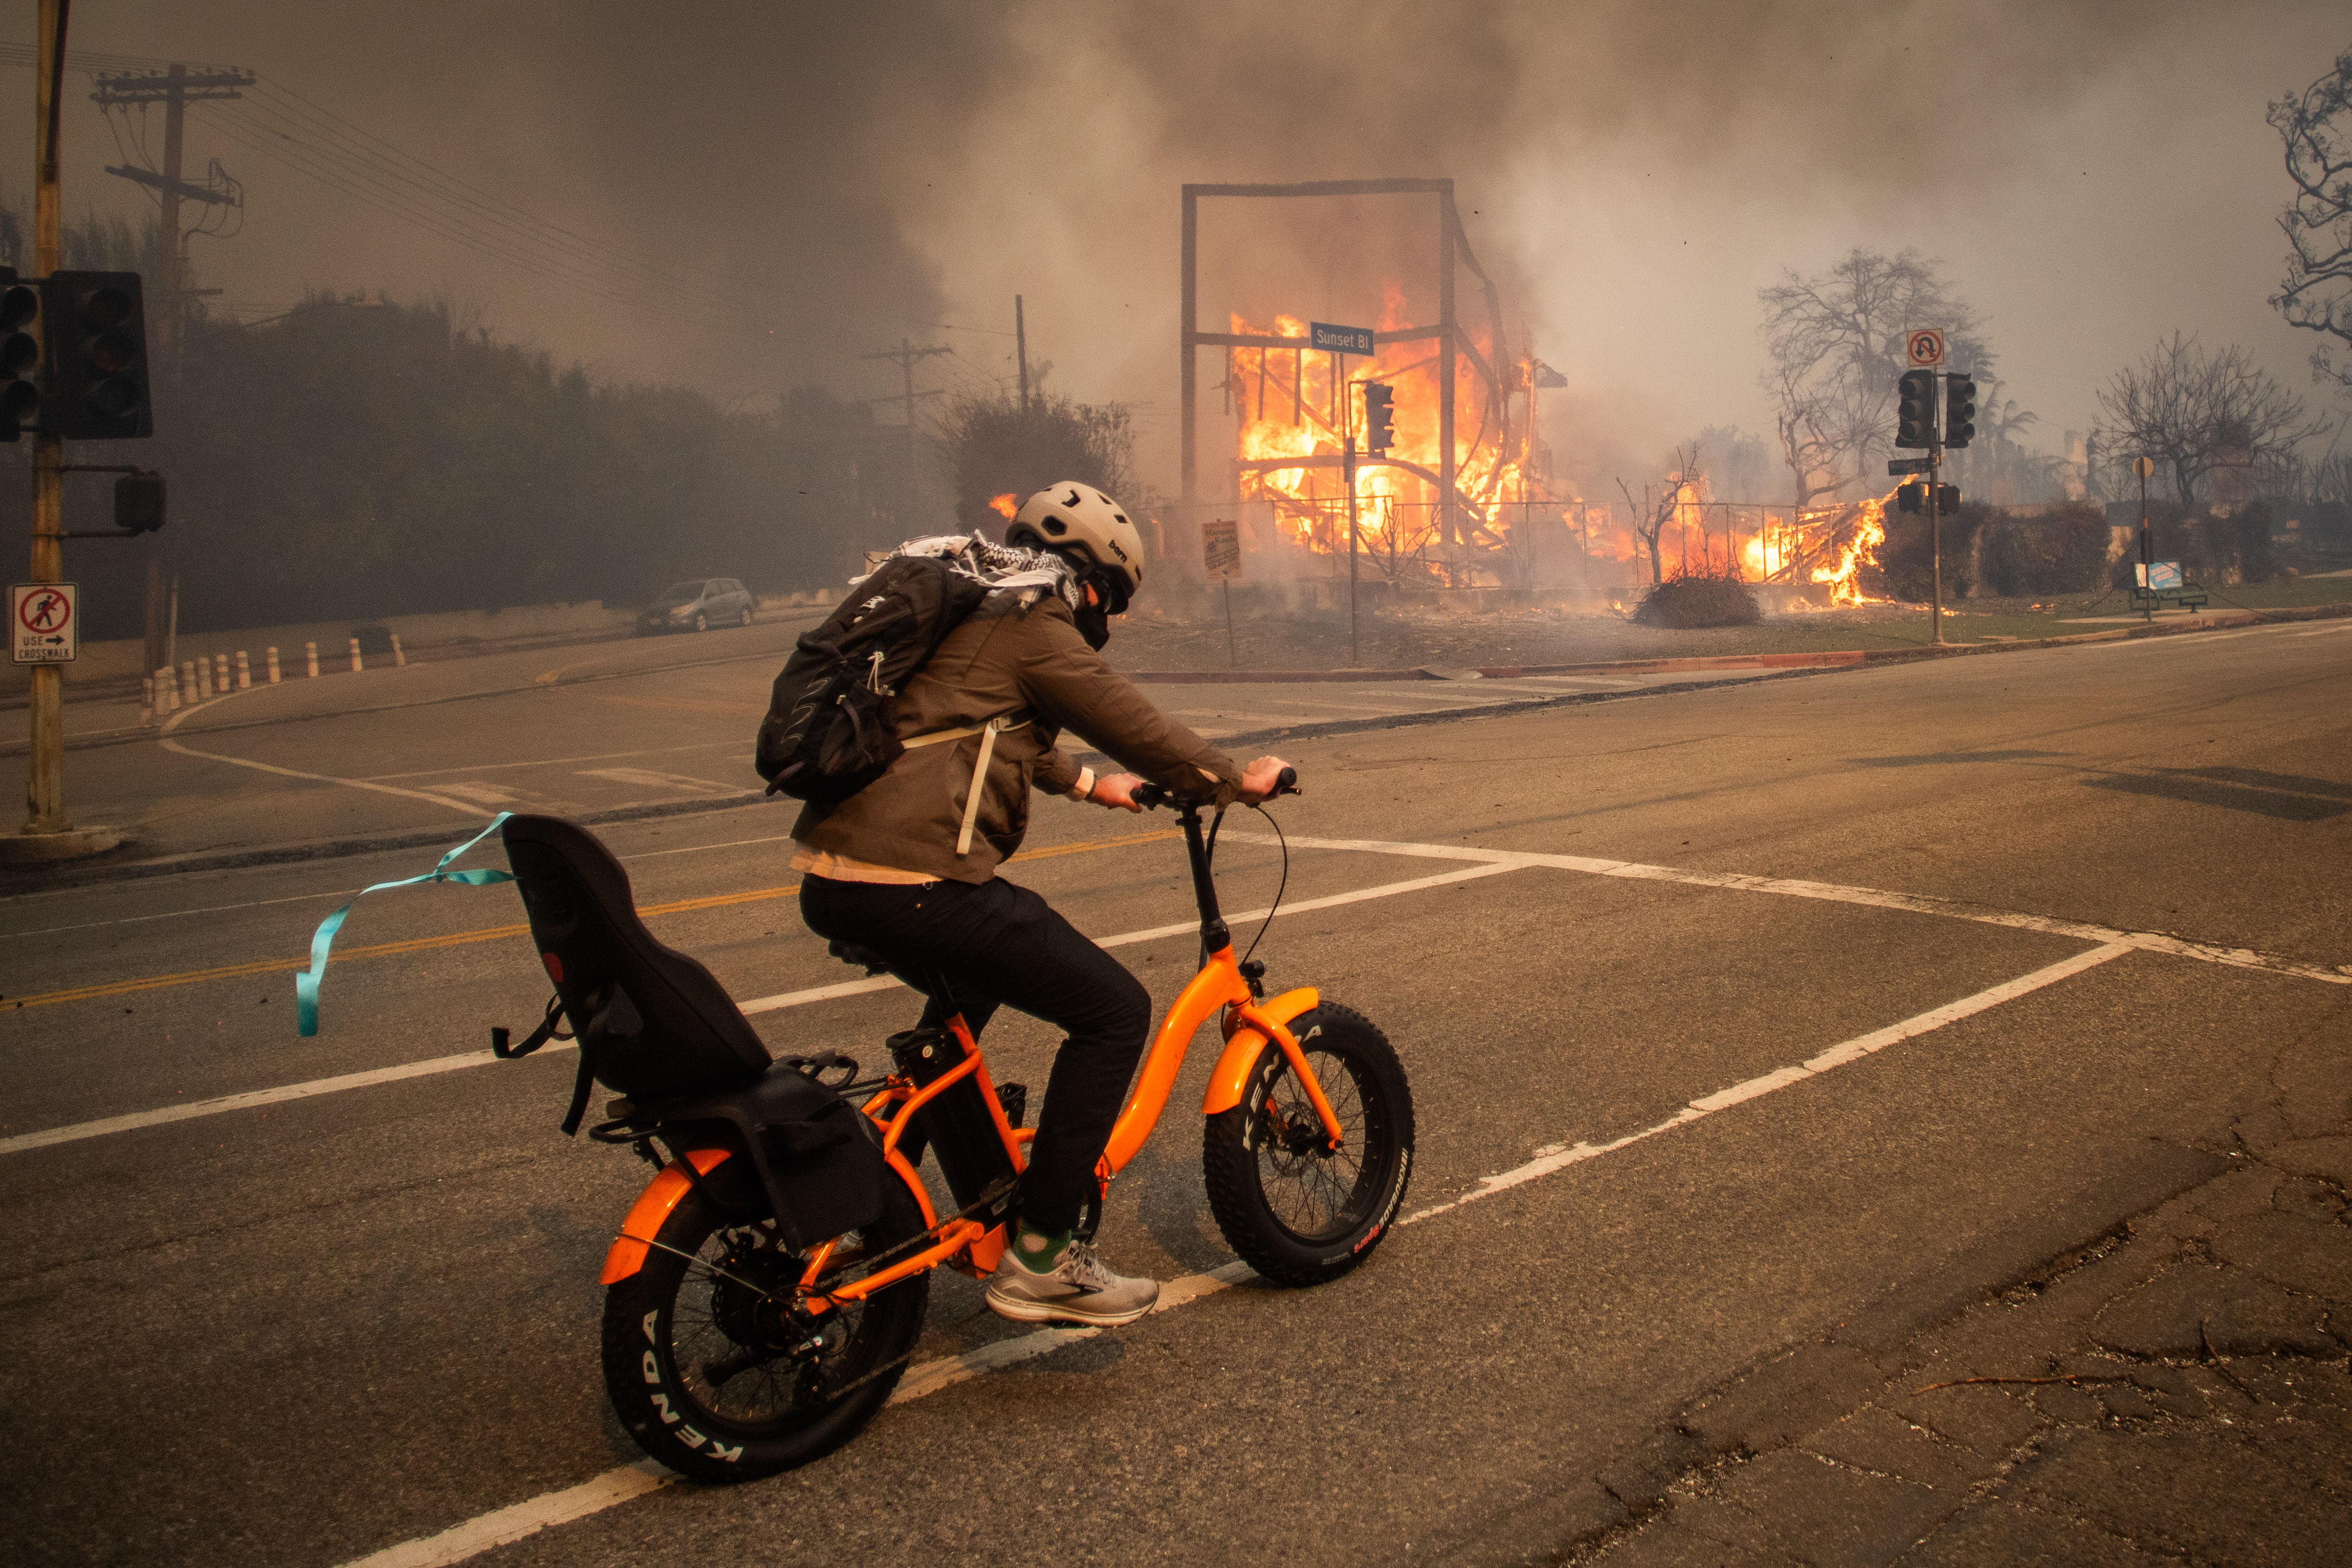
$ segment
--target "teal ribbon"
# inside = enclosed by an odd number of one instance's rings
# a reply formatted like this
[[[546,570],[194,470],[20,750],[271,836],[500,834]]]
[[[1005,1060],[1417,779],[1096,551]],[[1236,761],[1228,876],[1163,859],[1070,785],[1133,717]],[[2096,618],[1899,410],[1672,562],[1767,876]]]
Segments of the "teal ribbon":
[[[450,873],[448,866],[503,824],[512,813],[500,812],[478,834],[447,852],[431,872],[409,878],[375,884],[362,890],[353,899],[321,921],[310,942],[310,968],[295,976],[299,1035],[307,1038],[318,1033],[319,992],[334,938],[358,899],[374,892],[430,883],[454,883],[476,887],[516,880],[510,872],[484,868]]]

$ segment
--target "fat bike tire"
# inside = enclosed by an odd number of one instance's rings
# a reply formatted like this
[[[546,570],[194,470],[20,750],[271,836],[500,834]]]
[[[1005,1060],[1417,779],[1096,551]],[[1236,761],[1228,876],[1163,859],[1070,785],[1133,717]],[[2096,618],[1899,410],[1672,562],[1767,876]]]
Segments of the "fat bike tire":
[[[1251,1070],[1240,1104],[1206,1119],[1202,1164],[1210,1206],[1229,1245],[1259,1275],[1280,1285],[1305,1286],[1335,1279],[1362,1263],[1392,1226],[1409,1184],[1416,1133],[1409,1082],[1395,1051],[1380,1030],[1357,1012],[1327,1001],[1289,1024],[1339,1123],[1344,1138],[1339,1151],[1326,1150],[1322,1124],[1278,1045],[1268,1042]]]
[[[756,1479],[809,1462],[848,1442],[880,1410],[902,1375],[920,1332],[927,1304],[928,1273],[918,1273],[871,1296],[795,1325],[772,1303],[787,1300],[806,1262],[780,1240],[772,1218],[722,1212],[698,1194],[689,1194],[663,1225],[642,1269],[607,1290],[603,1329],[603,1364],[608,1396],[625,1429],[648,1456],[697,1481],[721,1484]],[[889,1181],[881,1219],[839,1239],[824,1281],[846,1283],[868,1271],[866,1259],[894,1249],[923,1231],[919,1212],[900,1183]]]

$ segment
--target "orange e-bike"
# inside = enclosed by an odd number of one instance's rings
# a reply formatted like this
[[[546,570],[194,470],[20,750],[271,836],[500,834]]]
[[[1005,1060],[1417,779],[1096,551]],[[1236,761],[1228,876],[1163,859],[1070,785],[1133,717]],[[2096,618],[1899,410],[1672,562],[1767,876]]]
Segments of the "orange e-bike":
[[[928,1271],[943,1264],[984,1278],[1007,1245],[1027,1143],[1025,1088],[994,1082],[963,1018],[891,1037],[889,1068],[870,1078],[837,1052],[774,1061],[707,969],[645,933],[619,864],[590,833],[560,819],[514,816],[502,830],[536,942],[558,994],[539,1030],[517,1047],[494,1030],[499,1055],[524,1055],[572,1019],[582,1054],[566,1133],[578,1129],[593,1082],[620,1092],[590,1136],[632,1148],[658,1170],[629,1212],[604,1261],[604,1371],[614,1411],[646,1453],[697,1480],[745,1480],[804,1463],[849,1440],[883,1406],[913,1354],[927,1307]],[[1379,1029],[1307,987],[1266,998],[1263,963],[1235,953],[1213,886],[1216,820],[1178,804],[1201,921],[1202,967],[1168,1009],[1097,1170],[1105,1189],[1158,1125],[1196,1030],[1214,1017],[1225,1042],[1202,1099],[1204,1183],[1219,1228],[1242,1260],[1270,1282],[1302,1286],[1338,1277],[1366,1260],[1393,1222],[1411,1176],[1415,1123],[1407,1075]],[[939,1201],[918,1169],[929,1151],[950,1195]],[[1146,786],[1147,805],[1170,803]]]

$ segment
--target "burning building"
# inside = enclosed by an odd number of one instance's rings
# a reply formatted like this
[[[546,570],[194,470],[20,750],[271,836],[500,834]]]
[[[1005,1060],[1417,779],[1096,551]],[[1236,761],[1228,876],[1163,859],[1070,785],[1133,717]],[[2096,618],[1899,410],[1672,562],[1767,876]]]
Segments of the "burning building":
[[[1476,259],[1459,219],[1451,179],[1402,179],[1270,184],[1188,184],[1182,188],[1181,453],[1182,537],[1193,537],[1202,519],[1239,509],[1256,533],[1307,569],[1339,575],[1353,541],[1360,569],[1392,582],[1464,587],[1580,588],[1603,597],[1636,595],[1654,576],[1704,573],[1813,587],[1811,602],[1862,603],[1864,574],[1884,537],[1883,499],[1802,513],[1711,499],[1703,473],[1678,474],[1623,506],[1559,493],[1542,461],[1534,413],[1545,373],[1525,344],[1508,344],[1499,291]],[[1199,209],[1202,198],[1256,200],[1362,196],[1428,198],[1433,209],[1434,299],[1413,297],[1399,278],[1385,279],[1370,354],[1345,355],[1317,349],[1305,319],[1280,311],[1261,321],[1229,312],[1223,330],[1203,330],[1199,319]],[[1199,403],[1204,390],[1217,392],[1235,431],[1231,458],[1210,457],[1213,493],[1204,493]],[[1393,396],[1394,444],[1379,458],[1365,455],[1362,387],[1383,384]],[[1222,350],[1223,378],[1205,390],[1200,385],[1201,349]],[[1468,319],[1457,308],[1457,281],[1466,273],[1479,298]]]

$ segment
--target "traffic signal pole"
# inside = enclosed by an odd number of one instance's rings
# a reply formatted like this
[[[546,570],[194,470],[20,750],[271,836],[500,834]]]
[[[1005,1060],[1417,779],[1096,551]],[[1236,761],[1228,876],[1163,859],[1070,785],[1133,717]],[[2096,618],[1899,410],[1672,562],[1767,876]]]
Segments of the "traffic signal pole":
[[[35,271],[45,277],[60,269],[61,190],[59,182],[58,113],[64,49],[64,0],[39,0],[36,107]],[[26,834],[61,834],[72,831],[64,800],[62,716],[62,664],[37,664],[29,666],[29,748]],[[29,580],[37,583],[62,581],[62,499],[63,441],[60,435],[40,433],[33,437]],[[51,354],[46,319],[40,323],[44,363]]]
[[[1943,443],[1939,440],[1929,447],[1927,482],[1927,507],[1931,534],[1931,572],[1933,582],[1931,643],[1940,646],[1944,641],[1941,625],[1942,607],[1940,564],[1940,488],[1939,470],[1944,450]]]
[[[1358,612],[1359,530],[1356,488],[1356,444],[1353,428],[1353,396],[1348,394],[1349,429],[1345,436],[1343,470],[1348,496],[1349,613],[1350,617],[1350,668],[1361,667]]]

